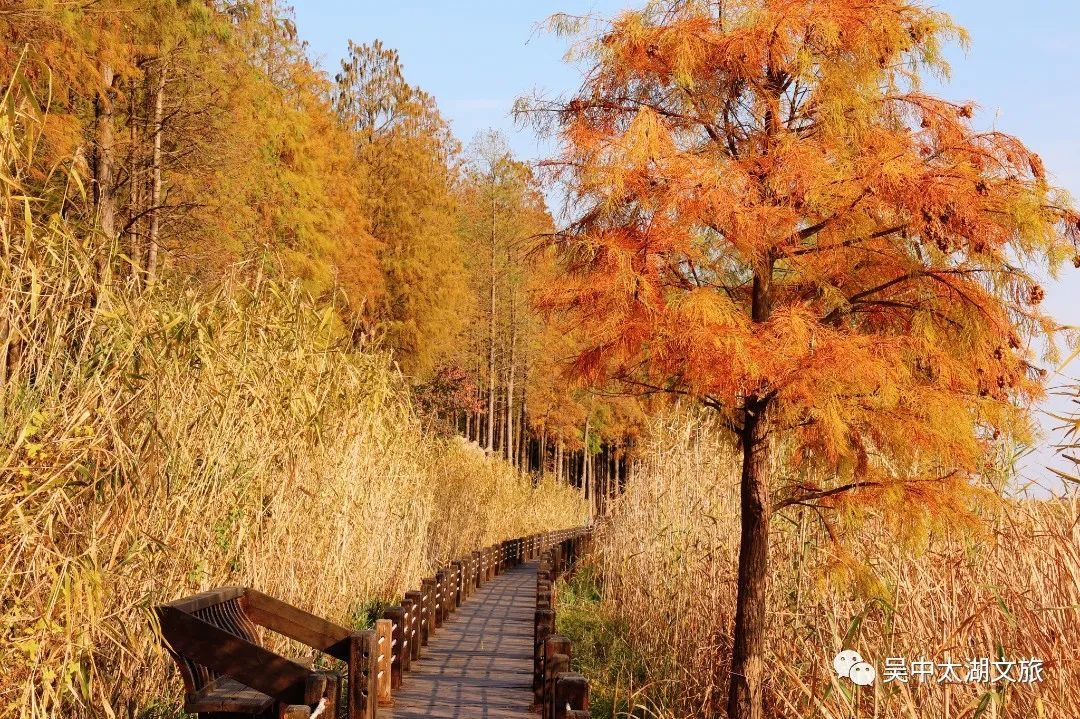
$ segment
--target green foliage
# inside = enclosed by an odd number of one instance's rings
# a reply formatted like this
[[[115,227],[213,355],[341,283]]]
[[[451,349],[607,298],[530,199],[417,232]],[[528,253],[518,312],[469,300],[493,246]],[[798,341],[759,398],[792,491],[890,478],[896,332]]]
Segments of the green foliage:
[[[556,587],[556,631],[572,640],[573,650],[571,669],[585,675],[590,680],[590,708],[593,717],[634,716],[645,716],[645,707],[629,704],[635,687],[644,687],[648,682],[645,663],[628,642],[625,621],[617,618],[604,607],[601,580],[598,569],[591,564],[582,564],[568,582],[560,581]]]
[[[369,599],[357,605],[350,611],[349,620],[349,626],[358,631],[374,629],[376,620],[382,618],[384,611],[391,606],[390,603],[375,599]]]

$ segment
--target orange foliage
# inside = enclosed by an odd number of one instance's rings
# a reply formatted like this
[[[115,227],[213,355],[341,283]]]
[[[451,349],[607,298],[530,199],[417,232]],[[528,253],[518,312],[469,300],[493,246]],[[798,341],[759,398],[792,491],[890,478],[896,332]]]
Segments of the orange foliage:
[[[1042,161],[1013,136],[973,129],[972,106],[934,98],[919,89],[920,72],[944,68],[938,54],[941,41],[964,34],[939,13],[900,0],[747,0],[725,4],[663,1],[619,16],[592,46],[595,63],[578,95],[569,102],[533,109],[555,118],[566,154],[548,165],[569,185],[581,214],[559,243],[569,274],[547,300],[571,314],[591,340],[574,367],[585,378],[689,394],[720,410],[738,427],[747,396],[768,400],[770,422],[793,447],[791,477],[810,467],[835,477],[837,486],[950,477],[936,485],[950,491],[978,474],[989,445],[1004,434],[1028,437],[1027,409],[1043,390],[1030,339],[1056,326],[1038,307],[1042,294],[1033,274],[1035,266],[1054,268],[1075,253],[1079,218],[1063,195],[1048,185]]]
[[[961,33],[941,14],[905,0],[660,0],[619,16],[590,47],[595,62],[576,97],[533,109],[556,123],[565,155],[548,165],[569,187],[577,219],[559,241],[568,275],[547,300],[570,315],[586,342],[573,365],[577,375],[595,382],[615,381],[645,391],[689,395],[716,409],[740,441],[740,547],[727,714],[731,719],[763,719],[765,711],[768,564],[771,514],[793,504],[876,506],[903,516],[967,514],[970,495],[1001,437],[1030,438],[1029,409],[1043,391],[1043,371],[1035,366],[1031,339],[1056,327],[1037,307],[1042,296],[1033,267],[1056,269],[1080,241],[1080,216],[1047,181],[1042,161],[1013,136],[974,130],[972,106],[949,103],[920,91],[920,72],[943,68],[938,44]]]

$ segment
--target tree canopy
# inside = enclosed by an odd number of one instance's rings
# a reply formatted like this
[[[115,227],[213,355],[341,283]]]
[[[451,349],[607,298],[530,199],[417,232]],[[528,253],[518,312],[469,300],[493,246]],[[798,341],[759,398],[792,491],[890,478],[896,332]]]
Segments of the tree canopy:
[[[380,42],[349,44],[341,66],[329,72],[311,60],[289,11],[275,0],[196,3],[149,0],[108,0],[89,3],[33,3],[0,12],[0,77],[26,85],[43,104],[40,138],[27,188],[87,235],[97,251],[99,280],[150,291],[157,282],[183,283],[194,291],[215,291],[222,277],[238,275],[256,287],[266,279],[299,283],[307,294],[332,306],[332,323],[343,342],[387,350],[440,421],[523,466],[569,472],[584,465],[572,453],[586,453],[585,436],[629,449],[616,425],[586,425],[581,403],[588,400],[552,372],[565,345],[546,342],[558,334],[534,307],[536,289],[547,286],[556,266],[551,255],[532,252],[553,226],[539,178],[494,135],[464,152],[432,95],[408,81],[400,54]],[[58,169],[69,182],[56,184]]]
[[[1075,253],[1080,225],[1067,197],[1048,183],[1042,160],[1014,136],[973,127],[973,106],[934,97],[920,87],[924,73],[947,71],[940,48],[963,34],[944,14],[905,0],[744,0],[735,2],[663,1],[618,16],[581,46],[591,64],[580,91],[565,101],[539,102],[529,110],[561,139],[562,153],[548,165],[570,188],[575,221],[557,240],[568,276],[548,297],[587,338],[573,365],[577,374],[600,384],[613,380],[632,390],[688,395],[719,411],[743,445],[743,536],[730,717],[762,716],[761,658],[768,515],[792,503],[876,503],[903,514],[956,510],[1000,437],[1030,437],[1030,406],[1044,391],[1034,337],[1053,335],[1055,323],[1041,311],[1037,270],[1053,272]],[[773,452],[783,450],[785,467],[773,478]],[[576,30],[573,19],[555,18],[557,28]]]

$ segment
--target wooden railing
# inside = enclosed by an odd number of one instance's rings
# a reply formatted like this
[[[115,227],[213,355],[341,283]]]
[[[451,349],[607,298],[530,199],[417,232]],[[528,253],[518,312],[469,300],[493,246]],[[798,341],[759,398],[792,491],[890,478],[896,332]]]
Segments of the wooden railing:
[[[556,633],[554,593],[556,580],[572,573],[578,560],[586,551],[591,535],[589,529],[573,530],[541,553],[539,570],[537,575],[536,608],[534,619],[534,647],[533,708],[540,712],[542,719],[589,719],[589,688],[587,680],[582,674],[570,671],[572,652],[571,640]]]
[[[372,630],[356,631],[340,626],[248,588],[227,586],[156,607],[161,636],[179,666],[185,686],[185,710],[204,719],[231,719],[243,715],[289,719],[332,719],[343,704],[342,683],[347,685],[348,719],[375,719],[378,705],[391,705],[393,694],[402,688],[412,664],[424,654],[424,649],[450,615],[486,582],[522,562],[543,557],[542,567],[548,582],[571,565],[583,534],[581,530],[563,530],[500,542],[450,562],[420,583],[420,589],[405,592],[401,602],[386,609]],[[347,663],[347,683],[336,672],[312,670],[261,645],[258,625]],[[555,677],[557,691],[567,692],[559,677]]]
[[[412,661],[423,657],[424,649],[449,616],[487,581],[526,561],[541,559],[541,573],[546,572],[544,557],[576,557],[586,531],[581,529],[568,529],[509,540],[485,548],[450,562],[431,577],[421,580],[421,589],[405,592],[402,602],[385,610],[382,619],[376,621],[375,634],[378,638],[378,653],[379,669],[376,675],[379,704],[390,705],[393,693],[403,686]],[[564,573],[573,565],[557,560]],[[363,719],[375,719],[374,705],[370,713],[363,715]]]

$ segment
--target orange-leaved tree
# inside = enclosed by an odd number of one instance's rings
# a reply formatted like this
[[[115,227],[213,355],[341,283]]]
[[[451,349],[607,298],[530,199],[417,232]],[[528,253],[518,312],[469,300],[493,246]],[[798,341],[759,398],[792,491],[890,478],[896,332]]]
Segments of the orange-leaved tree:
[[[1029,406],[1042,393],[1042,373],[1034,365],[1030,339],[1055,327],[1038,306],[1042,296],[1033,268],[1055,269],[1076,251],[1079,218],[1067,199],[1048,184],[1041,160],[1013,136],[973,129],[972,106],[949,103],[920,90],[920,73],[945,69],[940,44],[964,35],[946,16],[907,0],[659,0],[616,17],[580,47],[592,64],[579,91],[569,99],[533,102],[522,109],[558,134],[564,154],[548,163],[568,186],[575,220],[558,238],[568,277],[551,295],[589,341],[572,368],[588,380],[692,396],[722,414],[741,445],[741,538],[728,710],[730,719],[763,718],[770,514],[793,504],[878,503],[889,511],[958,509],[998,437],[1029,435]],[[574,23],[563,16],[552,23],[575,32]]]

